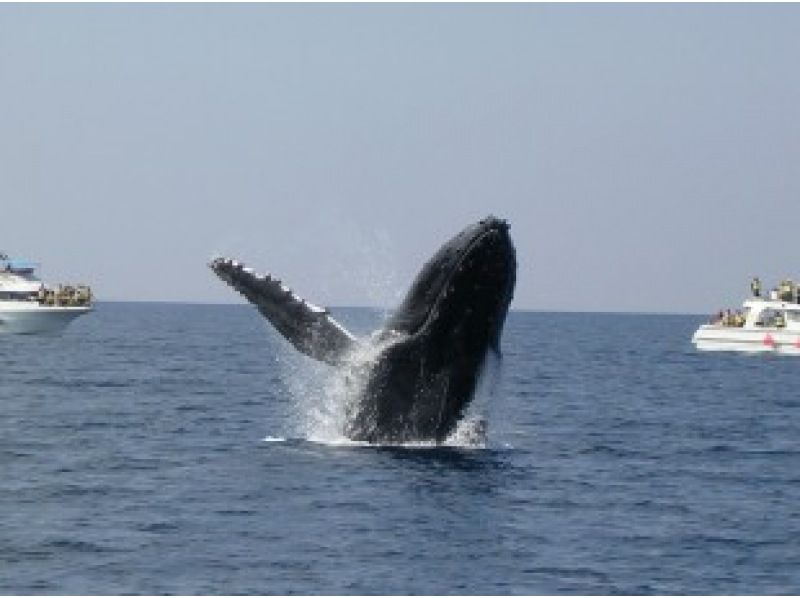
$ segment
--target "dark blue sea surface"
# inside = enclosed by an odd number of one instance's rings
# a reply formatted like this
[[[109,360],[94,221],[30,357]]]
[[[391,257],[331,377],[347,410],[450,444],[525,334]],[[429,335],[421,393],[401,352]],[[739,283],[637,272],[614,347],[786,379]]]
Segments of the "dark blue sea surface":
[[[172,593],[495,594],[582,593],[800,594],[800,360],[788,357],[696,353],[688,340],[702,317],[513,312],[507,322],[501,363],[491,363],[475,407],[490,423],[485,444],[455,439],[445,447],[381,447],[353,445],[336,438],[338,387],[333,373],[297,354],[250,307],[153,304],[102,304],[58,337],[0,336],[0,592],[20,594]],[[337,310],[337,314],[352,328],[366,333],[382,319],[380,313],[368,310]]]

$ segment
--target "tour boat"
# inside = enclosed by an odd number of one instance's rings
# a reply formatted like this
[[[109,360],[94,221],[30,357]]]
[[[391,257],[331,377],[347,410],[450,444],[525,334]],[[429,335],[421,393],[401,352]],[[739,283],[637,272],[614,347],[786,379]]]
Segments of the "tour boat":
[[[698,350],[719,351],[735,351],[800,355],[800,302],[798,302],[798,286],[790,283],[780,292],[773,290],[768,298],[754,297],[743,302],[743,311],[735,313],[726,313],[720,312],[712,323],[701,325],[694,334],[692,340]]]
[[[36,264],[21,260],[9,259],[7,255],[0,253],[0,333],[15,333],[24,334],[58,332],[62,330],[74,319],[92,310],[92,290],[86,286],[59,285],[55,288],[47,287],[35,274]]]

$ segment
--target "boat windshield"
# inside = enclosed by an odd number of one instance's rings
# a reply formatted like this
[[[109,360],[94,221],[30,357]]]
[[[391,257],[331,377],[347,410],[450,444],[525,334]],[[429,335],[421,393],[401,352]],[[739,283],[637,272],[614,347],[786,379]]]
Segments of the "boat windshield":
[[[786,319],[786,312],[783,310],[771,308],[766,308],[760,313],[755,325],[765,327],[780,327],[785,325]]]
[[[0,268],[13,273],[26,274],[33,273],[37,266],[35,263],[23,260],[0,260]]]

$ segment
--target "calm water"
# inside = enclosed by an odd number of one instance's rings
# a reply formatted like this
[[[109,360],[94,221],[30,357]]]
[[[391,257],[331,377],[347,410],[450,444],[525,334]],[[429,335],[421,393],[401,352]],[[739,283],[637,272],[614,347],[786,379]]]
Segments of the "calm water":
[[[503,364],[492,368],[475,407],[490,419],[486,447],[403,448],[353,446],[334,441],[336,391],[328,370],[293,353],[250,307],[104,304],[58,338],[0,336],[0,593],[462,593],[799,593],[800,580],[800,359],[696,354],[688,341],[698,317],[513,313],[506,325]],[[369,330],[380,315],[363,309],[339,312],[354,329]]]

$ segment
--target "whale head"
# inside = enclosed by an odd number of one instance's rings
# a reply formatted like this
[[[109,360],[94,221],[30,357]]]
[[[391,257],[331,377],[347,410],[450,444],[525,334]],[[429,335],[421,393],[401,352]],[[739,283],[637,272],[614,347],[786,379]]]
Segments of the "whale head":
[[[386,324],[387,329],[411,336],[423,337],[444,345],[452,345],[457,342],[462,349],[471,349],[489,346],[499,350],[499,338],[514,288],[516,273],[515,251],[510,238],[508,224],[503,220],[490,216],[468,227],[443,245],[425,265],[417,276],[403,301]]]

